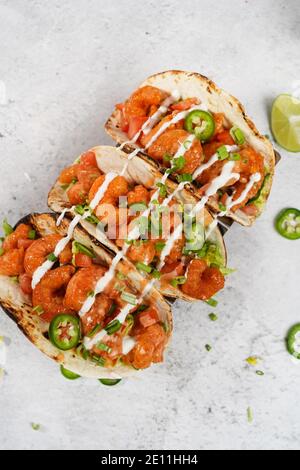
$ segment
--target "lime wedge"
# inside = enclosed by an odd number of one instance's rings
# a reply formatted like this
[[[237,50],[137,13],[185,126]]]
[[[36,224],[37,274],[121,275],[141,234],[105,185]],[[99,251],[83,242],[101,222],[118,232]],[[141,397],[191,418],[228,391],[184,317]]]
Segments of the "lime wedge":
[[[277,97],[272,106],[272,114],[271,119],[272,131],[275,139],[280,146],[291,152],[300,152],[300,100],[290,95],[284,94]]]

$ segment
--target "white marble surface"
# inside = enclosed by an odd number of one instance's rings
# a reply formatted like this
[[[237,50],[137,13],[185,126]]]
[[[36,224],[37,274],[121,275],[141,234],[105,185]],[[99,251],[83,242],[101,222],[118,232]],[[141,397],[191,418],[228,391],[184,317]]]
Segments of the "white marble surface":
[[[129,381],[114,389],[107,389],[96,382],[80,381],[70,383],[61,378],[56,365],[33,348],[3,313],[0,317],[0,333],[12,339],[8,354],[7,375],[0,389],[0,449],[51,449],[152,449],[300,449],[300,410],[299,406],[300,366],[293,363],[286,352],[284,340],[287,329],[300,319],[299,282],[299,242],[289,242],[279,237],[273,229],[273,220],[278,211],[287,206],[300,205],[300,156],[282,151],[283,160],[279,166],[267,211],[251,230],[235,226],[226,238],[230,265],[239,271],[230,277],[216,312],[220,318],[216,324],[207,319],[211,309],[199,303],[192,306],[179,303],[174,307],[175,325],[174,338],[164,365],[145,372],[143,379]],[[204,73],[241,99],[263,133],[269,133],[268,112],[272,99],[282,92],[291,91],[294,82],[300,80],[299,31],[300,4],[298,0],[223,0],[217,3],[206,0],[162,0],[158,1],[122,0],[0,0],[0,40],[1,46],[0,81],[6,85],[6,104],[1,97],[0,116],[1,183],[0,188],[1,216],[7,215],[12,223],[28,212],[45,210],[47,191],[61,169],[84,150],[96,144],[111,142],[103,132],[103,125],[114,104],[122,100],[149,74],[171,68],[180,68]],[[245,363],[245,358],[254,354],[264,358],[258,368],[265,371],[265,377],[259,377]],[[254,421],[251,426],[247,421],[247,407],[253,408]],[[30,426],[31,421],[42,424],[41,431],[35,433]],[[209,354],[204,348],[208,342],[214,347]]]

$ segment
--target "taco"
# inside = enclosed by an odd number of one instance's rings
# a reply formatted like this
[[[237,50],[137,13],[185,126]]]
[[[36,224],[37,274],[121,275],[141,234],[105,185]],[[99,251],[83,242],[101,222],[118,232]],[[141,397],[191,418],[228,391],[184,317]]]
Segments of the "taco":
[[[179,71],[169,71],[149,77],[124,103],[118,105],[106,124],[106,132],[127,152],[140,150],[143,158],[159,165],[161,169],[173,168],[173,173],[181,182],[185,177],[197,197],[205,199],[209,208],[222,216],[228,216],[245,226],[250,226],[263,211],[271,189],[274,172],[275,158],[273,147],[268,139],[260,134],[238,100],[217,87],[211,80],[199,74]]]
[[[185,190],[185,183],[177,184],[169,179],[167,173],[164,178],[156,168],[138,157],[130,159],[126,153],[114,147],[99,146],[80,156],[72,166],[64,169],[49,194],[48,206],[57,213],[65,214],[67,210],[73,218],[82,213],[81,225],[98,241],[115,253],[123,252],[124,256],[166,297],[179,298],[190,301],[200,300],[207,301],[224,287],[226,273],[226,248],[216,220],[191,193]]]
[[[44,214],[35,214],[25,217],[13,231],[10,227],[3,242],[0,259],[0,303],[6,313],[14,320],[30,341],[48,356],[58,362],[68,371],[83,377],[112,379],[121,378],[132,375],[154,363],[162,362],[165,349],[170,338],[172,330],[172,319],[170,307],[158,292],[152,287],[148,288],[144,280],[130,263],[109,253],[80,227],[66,219],[58,221],[56,215]]]

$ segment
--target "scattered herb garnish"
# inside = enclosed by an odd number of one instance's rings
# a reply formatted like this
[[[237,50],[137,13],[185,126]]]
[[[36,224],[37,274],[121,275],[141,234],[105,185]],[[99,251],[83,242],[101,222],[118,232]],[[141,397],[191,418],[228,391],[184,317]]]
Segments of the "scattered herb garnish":
[[[247,418],[249,423],[252,423],[254,418],[253,417],[253,412],[251,408],[249,407],[248,406],[247,413]]]
[[[207,345],[206,343],[205,348],[209,353],[212,349],[212,346],[208,344]]]
[[[114,334],[121,329],[122,325],[119,321],[120,320],[115,320],[113,321],[107,325],[105,329],[108,335],[112,335]]]
[[[31,423],[31,428],[35,431],[39,431],[41,427],[40,424],[36,423]]]
[[[206,300],[205,303],[206,303],[210,306],[213,307],[217,307],[218,303],[218,301],[214,299],[208,299],[210,300]]]
[[[208,315],[210,316],[209,317],[211,321],[216,322],[218,320],[218,316],[216,314],[212,313]]]

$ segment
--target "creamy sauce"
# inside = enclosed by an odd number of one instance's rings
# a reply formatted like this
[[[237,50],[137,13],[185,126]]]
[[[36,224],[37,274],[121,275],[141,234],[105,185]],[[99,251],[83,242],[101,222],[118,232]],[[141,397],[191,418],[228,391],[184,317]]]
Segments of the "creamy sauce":
[[[197,179],[199,176],[203,174],[203,172],[207,170],[217,162],[219,161],[219,157],[218,153],[215,153],[210,159],[207,163],[200,165],[198,169],[193,173],[193,180]],[[237,146],[228,146],[227,144],[226,148],[229,153],[235,152],[239,150],[239,147]]]
[[[126,145],[135,144],[138,140],[142,132],[143,132],[147,135],[152,129],[159,121],[163,114],[167,112],[169,107],[174,103],[179,100],[180,94],[176,89],[162,104],[155,114],[149,118],[138,132],[133,138],[132,140],[124,142],[120,147],[120,150],[124,149]]]
[[[244,190],[238,199],[234,200],[234,194],[230,197],[229,197],[225,207],[226,207],[226,210],[220,213],[210,225],[207,230],[207,238],[208,238],[218,225],[219,221],[218,222],[218,217],[225,217],[230,211],[233,207],[241,203],[245,200],[249,193],[252,189],[254,185],[260,181],[262,177],[260,173],[256,173],[251,176],[249,181]]]
[[[122,354],[125,355],[129,354],[134,348],[136,344],[136,342],[133,337],[124,337],[122,343]]]
[[[157,268],[159,272],[163,267],[165,264],[165,259],[169,256],[176,241],[180,239],[182,236],[183,229],[183,225],[181,223],[175,230],[172,235],[171,235],[164,248],[161,255],[160,262]]]
[[[103,198],[110,184],[118,175],[117,173],[111,172],[106,174],[105,179],[103,183],[97,192],[90,204],[91,211],[92,210],[94,210],[98,205]]]
[[[148,150],[163,133],[171,126],[185,119],[188,115],[191,112],[195,110],[204,110],[202,106],[198,105],[193,107],[187,111],[182,111],[169,121],[164,123],[157,132],[153,136],[145,147],[145,150]]]
[[[71,211],[75,208],[74,207],[70,209],[69,208],[65,208],[62,212],[60,216],[59,216],[57,220],[56,225],[58,227],[60,226],[62,222],[65,217],[65,215],[69,212],[73,212]]]
[[[202,198],[195,207],[192,213],[194,216],[204,208],[210,197],[216,194],[218,190],[224,187],[230,180],[235,179],[237,182],[240,178],[240,173],[232,173],[235,165],[235,161],[228,161],[223,167],[221,174],[213,180]]]

